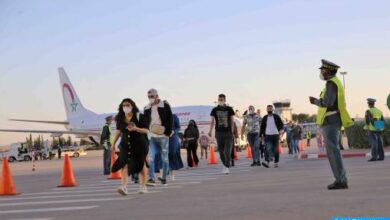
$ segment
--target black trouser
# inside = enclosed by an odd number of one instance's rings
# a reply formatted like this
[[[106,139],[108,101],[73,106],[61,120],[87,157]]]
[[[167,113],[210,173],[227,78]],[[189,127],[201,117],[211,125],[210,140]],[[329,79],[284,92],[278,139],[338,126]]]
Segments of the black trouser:
[[[266,149],[265,154],[265,159],[268,163],[270,160],[270,155],[274,155],[275,159],[275,161],[273,162],[278,163],[279,161],[279,152],[278,148],[279,142],[279,135],[266,135],[265,138]]]
[[[190,141],[188,142],[187,153],[187,162],[189,167],[193,167],[194,165],[198,165],[199,161],[197,154],[198,143],[195,139],[194,141]],[[192,163],[194,162],[195,164]]]
[[[233,144],[233,137],[232,133],[228,132],[216,132],[216,138],[218,146],[218,150],[220,155],[221,160],[225,167],[229,168],[231,165],[231,156]]]

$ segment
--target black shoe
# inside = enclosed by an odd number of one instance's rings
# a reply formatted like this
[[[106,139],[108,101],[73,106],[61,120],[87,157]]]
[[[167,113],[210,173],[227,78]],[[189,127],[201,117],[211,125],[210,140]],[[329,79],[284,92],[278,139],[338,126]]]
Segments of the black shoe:
[[[348,189],[348,184],[346,183],[342,183],[334,182],[334,183],[330,185],[327,187],[329,191],[330,190],[335,190],[344,189]]]
[[[256,166],[261,166],[261,164],[259,160],[256,164]]]
[[[236,166],[235,165],[235,163],[233,159],[231,165],[232,163],[232,167]]]
[[[257,164],[258,163],[254,162],[249,166],[253,167],[257,165]]]
[[[163,186],[167,186],[167,180],[159,177],[160,178],[158,178],[161,183]]]
[[[384,158],[379,158],[378,161],[384,161]]]
[[[369,160],[367,161],[369,162],[373,162],[377,161],[377,160],[373,158]]]
[[[268,163],[262,162],[262,165],[267,168],[269,168],[269,167]]]
[[[152,187],[156,186],[156,182],[152,179],[149,179],[146,184],[147,186],[151,186]]]

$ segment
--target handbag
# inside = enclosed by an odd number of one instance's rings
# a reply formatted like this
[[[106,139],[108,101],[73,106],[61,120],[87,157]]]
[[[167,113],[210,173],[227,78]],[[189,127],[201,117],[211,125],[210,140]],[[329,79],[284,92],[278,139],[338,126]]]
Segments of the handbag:
[[[151,131],[153,134],[160,135],[164,135],[165,129],[165,127],[161,125],[157,125],[155,124],[151,126]]]
[[[374,122],[374,126],[377,131],[381,131],[384,130],[385,126],[385,122],[381,120],[376,121]]]

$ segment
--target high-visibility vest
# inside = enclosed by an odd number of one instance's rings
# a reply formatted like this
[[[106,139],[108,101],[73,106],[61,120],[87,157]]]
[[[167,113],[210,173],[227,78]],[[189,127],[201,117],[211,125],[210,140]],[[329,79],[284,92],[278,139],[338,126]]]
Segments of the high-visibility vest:
[[[373,107],[368,110],[371,114],[374,120],[375,121],[379,121],[381,120],[383,115],[382,111],[375,107]],[[371,131],[378,131],[374,126],[372,123],[367,124],[369,125],[365,125],[364,129]],[[382,131],[383,131],[383,129],[379,130]]]
[[[102,136],[104,128],[107,126],[109,130],[110,133],[109,138],[109,142],[111,146],[112,142],[112,137],[111,133],[112,135],[112,130],[110,126],[106,124],[102,127],[101,131],[100,135],[101,134]]]
[[[354,124],[346,108],[345,95],[344,88],[341,82],[338,78],[338,77],[335,76],[329,80],[336,84],[337,88],[337,99],[338,103],[337,104],[341,119],[342,125],[345,128],[352,126]],[[325,107],[319,107],[318,110],[316,123],[320,126],[324,124],[325,116],[326,118],[327,108]],[[326,91],[326,87],[325,87],[321,94],[320,98],[324,98]]]

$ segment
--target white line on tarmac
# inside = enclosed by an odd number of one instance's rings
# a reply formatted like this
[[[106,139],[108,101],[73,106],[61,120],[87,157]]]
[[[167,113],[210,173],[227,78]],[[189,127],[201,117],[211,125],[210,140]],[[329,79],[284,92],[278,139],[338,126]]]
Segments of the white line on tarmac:
[[[169,186],[156,185],[155,187],[162,188],[167,188],[170,186],[184,185],[191,184],[199,184],[202,182],[197,181],[194,181],[190,182],[171,182],[170,181]],[[78,189],[82,190],[93,189],[114,189],[112,185],[103,185],[99,186],[93,186],[83,187],[81,186],[76,189]],[[64,191],[71,191],[75,189],[70,188],[53,188],[52,190],[57,192]],[[129,188],[127,189],[134,189],[134,190],[139,188],[139,185],[131,185],[127,187]]]
[[[10,220],[52,220],[52,218],[27,218],[29,219],[24,218],[22,219],[7,219]]]
[[[0,203],[2,201],[14,201],[25,200],[42,199],[61,198],[83,197],[100,197],[115,196],[119,194],[113,191],[112,193],[108,193],[92,194],[85,194],[67,195],[61,195],[43,196],[25,197],[19,197],[13,198],[15,197],[10,198],[0,199]],[[134,195],[138,194],[138,192],[129,192],[128,195]],[[148,194],[162,192],[160,191],[149,191]]]
[[[116,189],[114,188],[109,188],[111,189],[106,189],[88,190],[84,190],[66,191],[58,191],[34,193],[27,193],[21,194],[24,196],[42,195],[48,195],[59,194],[76,193],[84,193],[101,192],[116,192]],[[183,187],[181,186],[164,186],[162,187],[154,187],[152,188],[167,189],[178,189]]]
[[[18,202],[12,203],[0,204],[0,207],[15,206],[34,205],[40,204],[38,205],[45,204],[56,204],[75,203],[94,202],[116,201],[122,201],[131,199],[131,197],[127,197],[125,198],[102,198],[88,199],[70,200],[63,200],[57,201],[59,200],[47,201],[28,202]]]
[[[48,212],[67,211],[84,210],[93,209],[98,207],[100,206],[80,206],[76,207],[65,207],[51,208],[33,209],[16,210],[0,211],[0,214],[14,214],[27,213],[31,213]]]

